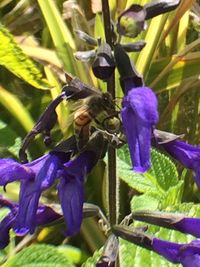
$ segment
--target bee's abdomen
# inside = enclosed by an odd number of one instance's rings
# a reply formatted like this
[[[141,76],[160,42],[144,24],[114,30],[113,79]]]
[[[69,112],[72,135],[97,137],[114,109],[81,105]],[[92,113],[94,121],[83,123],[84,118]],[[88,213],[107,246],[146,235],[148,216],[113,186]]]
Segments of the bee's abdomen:
[[[86,111],[82,112],[81,110],[80,112],[76,112],[75,117],[75,125],[78,127],[82,127],[86,125],[91,122],[91,118],[88,112]]]

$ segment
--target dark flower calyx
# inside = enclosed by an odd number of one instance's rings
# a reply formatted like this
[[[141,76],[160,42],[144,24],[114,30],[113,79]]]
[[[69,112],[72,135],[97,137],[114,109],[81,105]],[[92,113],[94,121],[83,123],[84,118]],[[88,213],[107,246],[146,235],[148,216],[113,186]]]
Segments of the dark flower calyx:
[[[115,68],[115,62],[112,54],[112,50],[109,44],[102,42],[96,51],[96,56],[93,62],[92,67],[93,72],[96,77],[100,79],[105,80],[109,79],[113,73]]]
[[[158,1],[154,1],[145,5],[144,7],[146,11],[146,15],[145,19],[147,20],[159,15],[162,14],[172,11],[177,8],[181,1],[179,0],[156,0]]]

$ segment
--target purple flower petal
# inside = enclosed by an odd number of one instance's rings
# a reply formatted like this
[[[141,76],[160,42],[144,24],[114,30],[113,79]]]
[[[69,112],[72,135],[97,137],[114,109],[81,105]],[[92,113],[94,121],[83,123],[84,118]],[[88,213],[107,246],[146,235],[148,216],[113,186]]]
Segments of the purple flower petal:
[[[34,180],[30,181],[21,181],[20,193],[19,200],[19,209],[14,226],[14,230],[17,235],[22,236],[28,233],[33,233],[35,229],[36,225],[36,221],[35,219],[39,200],[41,192],[40,191],[36,191],[35,188]]]
[[[123,107],[121,112],[124,129],[129,147],[132,162],[134,170],[138,172],[145,172],[150,166],[150,152],[152,132],[153,127],[158,120],[157,105],[157,100],[155,95],[152,90],[146,87],[137,88],[130,90],[129,87],[129,83],[127,86],[128,95],[124,97],[123,102]]]
[[[36,220],[36,224],[39,225],[43,225],[48,224],[63,217],[62,215],[56,212],[49,206],[43,205],[39,205],[38,210],[37,208]]]
[[[174,222],[174,227],[178,230],[184,233],[186,233],[196,236],[196,237],[200,237],[200,218],[189,218],[186,217],[181,220],[175,223]]]
[[[168,259],[170,261],[174,263],[179,263],[179,258],[178,256],[179,250],[181,247],[181,245],[179,244],[166,241],[158,239],[159,238],[154,238],[153,240],[152,247],[154,250],[154,251]]]
[[[195,240],[188,244],[179,244],[166,241],[158,239],[159,238],[154,238],[153,240],[152,247],[154,251],[163,256],[167,259],[173,263],[178,263],[182,264],[183,267],[199,267],[200,265],[200,240]]]
[[[20,193],[19,204],[19,211],[17,216],[15,225],[14,229],[17,235],[23,235],[29,232],[32,233],[35,231],[36,223],[35,219],[39,201],[42,191],[50,187],[56,178],[58,166],[58,161],[59,161],[58,157],[53,155],[49,155],[49,156],[44,158],[43,166],[38,172],[34,180],[21,181]]]
[[[200,189],[200,167],[199,169],[200,163],[200,147],[194,146],[186,143],[182,141],[177,140],[173,140],[173,141],[162,144],[160,144],[167,152],[168,153],[177,160],[180,161],[181,164],[187,168],[194,170],[195,174],[195,181]]]
[[[73,177],[64,177],[66,178],[62,178],[58,187],[58,192],[63,213],[66,225],[67,225],[67,230],[66,235],[73,235],[77,233],[79,231],[83,216],[83,209],[84,191],[83,182]]]
[[[0,223],[0,249],[1,249],[7,246],[9,242],[9,231],[10,229],[15,227],[19,206],[18,204],[11,201],[7,199],[0,197],[0,202],[3,207],[9,207],[11,210],[4,218]],[[62,217],[62,215],[54,211],[51,207],[44,205],[40,205],[37,209],[35,218],[33,220],[36,226],[42,225],[53,222],[54,221]],[[21,228],[21,231],[17,234],[22,236],[29,232],[29,228],[23,227],[25,228]]]
[[[192,243],[182,245],[182,246],[179,253],[179,260],[183,267],[199,267],[200,265],[200,240],[195,240],[191,242]]]
[[[76,177],[78,176],[80,180],[84,180],[85,176],[86,175],[90,172],[96,163],[98,159],[93,151],[85,151],[82,153],[76,158],[67,162],[68,163],[64,164],[65,167],[65,171],[67,167],[67,171],[68,175]]]
[[[83,184],[86,176],[91,170],[96,163],[97,159],[93,151],[85,151],[76,158],[64,164],[65,168],[59,173],[62,177],[60,183],[58,187],[58,192],[65,221],[67,225],[67,230],[66,235],[73,235],[79,231],[82,220],[83,214],[84,190]]]
[[[1,159],[0,162],[0,185],[3,186],[4,186],[8,183],[15,181],[25,179],[23,180],[28,180],[33,178],[34,177],[34,173],[31,169],[26,167],[26,166],[19,163],[11,159]]]

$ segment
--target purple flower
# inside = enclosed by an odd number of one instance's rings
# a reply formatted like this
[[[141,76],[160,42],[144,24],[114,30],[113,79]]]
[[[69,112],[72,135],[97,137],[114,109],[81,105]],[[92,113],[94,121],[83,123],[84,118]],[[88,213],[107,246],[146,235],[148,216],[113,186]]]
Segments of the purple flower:
[[[126,94],[123,100],[122,105],[122,109],[121,114],[125,133],[129,147],[132,162],[134,170],[138,172],[145,172],[150,166],[150,153],[152,132],[153,128],[158,120],[157,104],[157,100],[155,95],[151,89],[147,87],[139,87],[135,88],[132,79],[128,79],[124,82]]]
[[[29,163],[25,164],[21,164],[13,160],[9,159],[4,159],[0,160],[0,185],[6,186],[6,184],[17,180],[21,181],[20,190],[19,203],[19,207],[14,225],[14,229],[17,235],[24,235],[29,232],[31,234],[35,231],[36,225],[35,217],[37,212],[40,197],[42,192],[51,186],[57,177],[57,173],[59,169],[63,167],[63,164],[69,160],[69,154],[55,152],[47,154]]]
[[[4,248],[8,245],[9,241],[9,230],[14,226],[16,219],[17,214],[19,209],[19,205],[18,204],[6,199],[1,196],[0,197],[0,206],[2,207],[6,207],[10,209],[10,211],[4,218],[0,223],[0,249]],[[54,210],[48,206],[44,205],[39,205],[37,209],[35,218],[35,222],[37,226],[42,225],[46,225],[44,224],[50,223],[62,217],[63,216],[57,213]]]
[[[179,244],[162,240],[155,238],[154,238],[152,243],[152,247],[154,251],[161,255],[173,263],[178,263],[182,264],[183,267],[199,267],[200,265],[200,240],[195,240],[188,244]]]
[[[17,235],[24,235],[27,233],[33,233],[37,225],[35,218],[38,209],[39,199],[43,191],[52,186],[56,178],[60,178],[60,183],[58,186],[58,194],[60,199],[66,225],[67,225],[67,234],[71,235],[76,233],[79,229],[82,221],[83,195],[83,185],[85,177],[94,165],[96,164],[97,160],[96,154],[92,151],[84,151],[76,158],[69,161],[69,154],[60,152],[56,152],[50,153],[38,159],[24,165],[10,159],[4,159],[0,160],[0,185],[4,186],[8,183],[13,181],[20,180],[21,182],[19,201],[19,207],[13,227]]]
[[[180,263],[184,267],[200,267],[200,240],[195,240],[188,244],[180,244],[159,239],[155,237],[151,236],[140,230],[123,225],[114,225],[113,228],[113,233],[118,236],[130,242],[140,246],[149,250],[152,250],[157,253],[161,255],[171,262],[174,263]]]
[[[182,141],[176,140],[174,140],[169,142],[159,144],[168,152],[166,153],[168,153],[177,160],[185,167],[191,169],[195,172],[195,181],[200,189],[200,147],[194,146],[186,143]]]
[[[200,238],[200,218],[198,218],[186,217],[185,214],[181,214],[165,212],[164,212],[143,211],[139,212],[133,212],[131,217],[135,220],[137,220],[157,225],[171,229],[177,230],[181,232],[190,234],[196,237]]]
[[[186,217],[176,222],[174,222],[174,228],[184,233],[188,233],[197,237],[200,237],[200,218],[192,218]]]
[[[83,185],[87,175],[95,165],[97,161],[97,157],[93,151],[86,151],[81,153],[78,157],[64,164],[64,168],[61,169],[59,175],[61,178],[60,183],[58,186],[58,193],[62,208],[66,225],[67,225],[67,230],[66,235],[72,235],[79,231],[83,216],[83,211],[82,213],[83,208],[84,196],[84,187]]]

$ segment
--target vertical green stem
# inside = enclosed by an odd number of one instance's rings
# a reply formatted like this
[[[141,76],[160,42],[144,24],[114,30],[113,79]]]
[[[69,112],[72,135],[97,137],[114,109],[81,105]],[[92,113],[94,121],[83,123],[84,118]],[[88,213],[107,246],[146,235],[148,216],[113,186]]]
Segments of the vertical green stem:
[[[118,196],[119,192],[118,187],[118,183],[116,169],[116,151],[113,147],[109,147],[108,154],[108,182],[109,186],[108,190],[109,208],[109,217],[111,226],[117,223],[118,219]],[[110,13],[108,0],[102,0],[102,8],[104,24],[104,28],[106,41],[111,47],[113,46],[112,37],[111,22],[110,17]],[[115,75],[113,74],[111,78],[108,80],[107,85],[107,91],[111,94],[114,99],[115,97]]]

